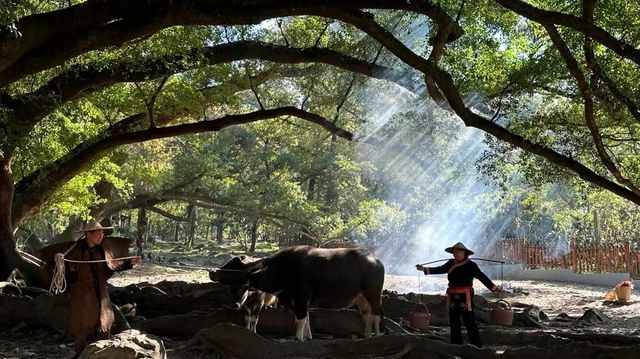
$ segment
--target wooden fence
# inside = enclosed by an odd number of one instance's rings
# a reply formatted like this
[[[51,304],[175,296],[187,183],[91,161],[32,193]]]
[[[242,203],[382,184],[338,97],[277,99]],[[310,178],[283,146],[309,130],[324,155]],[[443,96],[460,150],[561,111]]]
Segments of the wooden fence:
[[[629,242],[614,245],[610,244],[579,246],[573,241],[565,248],[549,245],[528,243],[522,239],[503,239],[488,250],[483,251],[480,255],[494,259],[503,260],[508,263],[522,263],[526,269],[572,269],[577,273],[607,273],[611,272],[624,273],[629,273],[632,278],[640,280],[640,252],[631,250]]]

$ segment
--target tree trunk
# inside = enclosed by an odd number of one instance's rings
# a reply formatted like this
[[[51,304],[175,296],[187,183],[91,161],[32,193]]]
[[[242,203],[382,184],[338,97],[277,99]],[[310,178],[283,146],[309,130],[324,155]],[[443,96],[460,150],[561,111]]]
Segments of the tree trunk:
[[[43,271],[37,266],[32,263],[26,261],[19,255],[15,245],[12,220],[12,208],[14,188],[13,178],[10,166],[10,161],[4,161],[0,162],[0,281],[5,280],[15,268],[19,268],[25,276],[29,276],[31,278],[26,278],[29,283],[41,284],[45,277]]]
[[[186,246],[188,250],[191,250],[194,244],[195,236],[195,232],[197,216],[197,208],[194,204],[189,204],[187,208],[187,229]]]
[[[144,241],[145,242],[143,242],[145,246],[147,246],[152,232],[152,227],[153,227],[151,219],[148,218],[147,223],[148,221],[147,230],[145,234]]]
[[[15,243],[13,239],[13,231],[11,219],[11,208],[12,204],[14,187],[13,178],[10,166],[10,162],[4,160],[0,165],[0,280],[5,280],[14,268],[15,260],[17,256],[15,249]]]
[[[307,198],[310,201],[314,199],[315,195],[316,181],[316,177],[314,176],[309,179]]]
[[[222,244],[224,240],[224,226],[223,213],[218,211],[217,215],[217,219],[215,220],[216,232],[216,240],[218,244]]]
[[[249,253],[254,253],[255,251],[256,243],[258,235],[259,220],[255,219],[252,223],[251,232],[251,242],[249,250]]]
[[[147,213],[145,208],[139,208],[138,212],[137,225],[137,235],[136,239],[137,255],[141,256],[143,251],[143,243],[148,231],[148,220]]]
[[[174,242],[178,242],[179,241],[180,223],[178,222],[177,221],[175,225],[174,236]]]
[[[224,228],[222,224],[216,226],[216,239],[217,243],[222,244],[224,241]]]

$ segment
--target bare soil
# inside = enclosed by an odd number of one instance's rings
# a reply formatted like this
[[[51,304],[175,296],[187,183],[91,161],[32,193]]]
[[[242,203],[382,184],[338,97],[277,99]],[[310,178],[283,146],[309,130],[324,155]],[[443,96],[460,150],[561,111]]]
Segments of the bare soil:
[[[571,283],[543,281],[517,280],[519,281],[505,281],[502,285],[505,289],[506,293],[500,295],[492,294],[478,281],[474,281],[474,291],[490,300],[495,300],[502,298],[513,304],[519,303],[538,306],[542,311],[550,317],[554,317],[561,313],[579,317],[587,310],[593,308],[599,310],[609,318],[608,322],[602,324],[595,328],[587,328],[583,329],[615,334],[640,336],[640,294],[637,289],[632,290],[631,300],[624,302],[604,303],[604,297],[612,288]],[[385,282],[385,288],[401,293],[416,292],[421,288],[421,293],[430,294],[442,294],[446,290],[447,282],[446,276],[432,276],[426,277],[410,276],[387,276]],[[501,284],[498,280],[497,284]]]

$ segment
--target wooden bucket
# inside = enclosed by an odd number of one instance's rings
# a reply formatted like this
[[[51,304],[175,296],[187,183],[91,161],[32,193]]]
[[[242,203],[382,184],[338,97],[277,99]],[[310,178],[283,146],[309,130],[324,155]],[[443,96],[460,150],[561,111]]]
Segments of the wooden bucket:
[[[631,293],[631,287],[629,286],[621,286],[616,288],[616,294],[618,298],[618,300],[628,301],[630,299]]]
[[[492,319],[495,324],[505,326],[511,326],[513,322],[514,312],[509,303],[505,300],[499,300],[495,302],[497,303],[502,302],[506,304],[508,308],[499,307],[492,309],[491,314]]]

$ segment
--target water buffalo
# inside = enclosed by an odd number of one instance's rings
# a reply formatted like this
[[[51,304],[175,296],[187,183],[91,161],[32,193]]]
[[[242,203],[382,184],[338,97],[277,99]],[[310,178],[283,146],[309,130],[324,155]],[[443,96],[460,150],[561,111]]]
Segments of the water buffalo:
[[[247,263],[235,258],[222,267],[222,269],[243,269],[250,273],[249,278],[250,287],[269,293],[275,294],[285,306],[292,305],[296,320],[296,337],[301,341],[312,337],[308,318],[308,307],[329,308],[335,309],[344,308],[356,303],[365,321],[365,337],[371,336],[373,325],[377,336],[380,332],[380,325],[383,315],[381,296],[384,280],[384,265],[365,250],[354,248],[318,248],[307,246],[294,246],[282,250],[266,258]]]

